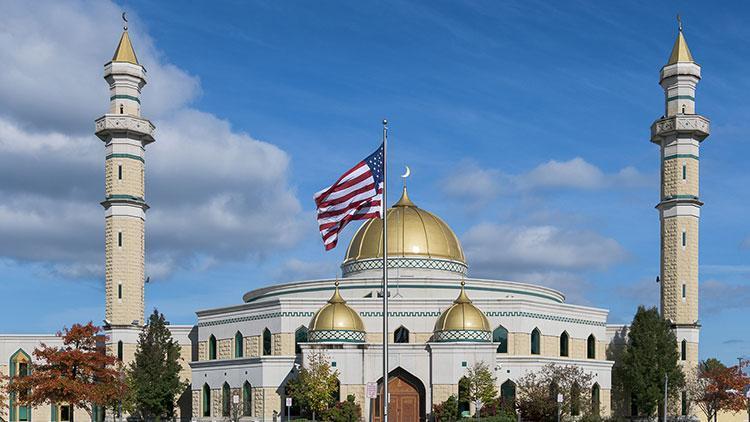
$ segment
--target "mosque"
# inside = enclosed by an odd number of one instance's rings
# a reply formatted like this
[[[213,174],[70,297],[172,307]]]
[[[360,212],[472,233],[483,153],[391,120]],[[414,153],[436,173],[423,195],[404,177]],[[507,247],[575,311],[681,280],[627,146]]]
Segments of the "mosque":
[[[608,309],[568,304],[564,293],[534,284],[470,277],[470,257],[466,257],[456,233],[439,216],[419,207],[419,194],[403,189],[400,199],[387,210],[390,287],[389,380],[382,379],[382,220],[369,220],[361,225],[346,249],[339,279],[299,281],[271,285],[246,292],[238,303],[219,308],[198,310],[195,325],[169,327],[182,346],[183,374],[191,386],[179,400],[179,417],[185,421],[228,420],[229,398],[240,397],[243,421],[270,421],[285,413],[286,385],[311,353],[324,352],[339,374],[340,398],[353,395],[368,420],[381,421],[379,399],[368,397],[368,386],[376,391],[389,382],[391,417],[403,422],[428,420],[433,406],[458,393],[458,381],[475,362],[487,362],[497,378],[497,387],[503,397],[515,396],[515,381],[529,371],[535,371],[550,363],[579,366],[594,376],[590,407],[604,416],[612,414],[612,361],[607,358],[624,326],[608,325]],[[144,197],[146,148],[155,142],[155,126],[141,115],[141,91],[146,83],[146,70],[139,62],[125,28],[112,60],[104,65],[104,77],[110,88],[110,108],[95,123],[95,135],[103,142],[105,170],[105,326],[108,352],[127,362],[132,360],[144,318],[145,217],[148,206]],[[680,29],[668,62],[661,68],[660,83],[665,93],[665,113],[651,126],[651,141],[658,145],[661,168],[661,198],[657,206],[661,223],[661,310],[674,326],[684,366],[694,367],[698,361],[698,226],[701,203],[698,194],[699,145],[709,134],[709,120],[695,113],[695,90],[701,75]],[[60,344],[54,335],[0,335],[0,371],[12,378],[28,372],[33,349],[41,343]],[[71,409],[64,403],[32,409],[20,405],[11,396],[8,421],[69,421]],[[93,419],[111,418],[100,411]]]

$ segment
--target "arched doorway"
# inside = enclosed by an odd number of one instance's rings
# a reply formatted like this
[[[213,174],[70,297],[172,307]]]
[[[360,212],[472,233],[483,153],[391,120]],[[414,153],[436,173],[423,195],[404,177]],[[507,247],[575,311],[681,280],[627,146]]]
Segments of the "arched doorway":
[[[416,422],[425,421],[425,389],[423,384],[418,378],[401,368],[397,368],[389,374],[388,386],[390,398],[389,407],[389,421],[396,422]],[[382,422],[382,407],[381,400],[383,389],[383,382],[382,378],[378,381],[379,389],[378,398],[371,401],[372,422]]]

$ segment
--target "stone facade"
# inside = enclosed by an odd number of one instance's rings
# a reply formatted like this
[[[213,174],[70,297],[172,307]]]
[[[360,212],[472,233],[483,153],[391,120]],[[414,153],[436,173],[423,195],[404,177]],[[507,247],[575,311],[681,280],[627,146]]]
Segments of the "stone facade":
[[[698,318],[698,219],[690,216],[678,216],[663,219],[662,225],[663,247],[663,252],[662,304],[664,317],[669,319],[678,324],[693,324]],[[685,294],[683,297],[683,284]]]
[[[248,357],[260,357],[262,352],[261,347],[262,347],[261,342],[261,338],[260,334],[255,336],[251,336],[245,337],[245,355]]]
[[[436,384],[432,386],[432,401],[433,405],[442,403],[446,400],[452,395],[458,396],[458,384]]]
[[[230,359],[234,357],[233,343],[233,339],[229,338],[230,339],[217,339],[217,359]]]
[[[143,322],[144,312],[144,290],[145,232],[144,221],[138,217],[120,216],[111,216],[105,220],[105,272],[106,318],[114,325],[131,325],[133,321],[137,321],[140,326]]]
[[[294,333],[273,333],[272,336],[272,355],[283,356],[291,356],[295,355],[295,344]]]

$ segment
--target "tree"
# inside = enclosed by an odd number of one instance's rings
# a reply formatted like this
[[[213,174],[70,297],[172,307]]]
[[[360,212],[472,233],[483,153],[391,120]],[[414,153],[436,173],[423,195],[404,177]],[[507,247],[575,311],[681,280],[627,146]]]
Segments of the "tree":
[[[621,364],[616,369],[616,376],[621,379],[625,389],[629,394],[633,405],[642,416],[652,416],[663,408],[665,374],[669,379],[669,395],[673,400],[677,398],[684,384],[684,375],[678,363],[679,355],[675,336],[671,329],[671,323],[660,316],[656,308],[647,309],[640,305],[631,324],[627,342],[622,354]]]
[[[150,316],[147,324],[140,334],[134,360],[130,365],[127,372],[128,382],[132,389],[129,399],[131,408],[146,420],[168,418],[173,417],[175,400],[187,387],[187,382],[179,379],[181,368],[179,361],[180,355],[180,347],[177,341],[171,337],[171,333],[167,327],[164,316],[155,309]]]
[[[482,361],[476,363],[468,369],[465,378],[467,399],[475,404],[477,400],[481,400],[483,404],[488,404],[494,400],[498,393],[496,386],[496,378],[486,362]]]
[[[7,377],[1,374],[0,375],[0,420],[7,420],[7,414],[9,398],[8,392]]]
[[[746,410],[746,400],[743,394],[743,390],[750,382],[750,377],[744,375],[740,366],[727,367],[716,359],[712,358],[700,363],[696,374],[688,381],[688,390],[691,400],[703,411],[709,422],[712,418],[716,421],[718,413],[723,410],[735,412]]]
[[[66,403],[70,405],[72,422],[75,408],[85,410],[91,418],[95,406],[110,407],[121,397],[125,395],[127,387],[124,381],[122,369],[115,357],[107,355],[103,345],[105,340],[101,334],[101,329],[90,322],[86,325],[74,324],[70,329],[66,328],[56,334],[63,339],[62,347],[54,347],[43,344],[32,352],[37,362],[32,362],[29,375],[21,377],[14,377],[10,384],[10,391],[16,393],[20,403],[24,405],[37,406],[45,404]]]
[[[555,421],[558,409],[557,394],[563,394],[563,401],[560,406],[561,416],[565,417],[570,416],[577,407],[583,413],[589,413],[590,407],[581,403],[591,403],[591,388],[593,376],[577,366],[557,365],[551,363],[543,367],[541,371],[527,373],[517,381],[517,401],[520,412],[524,420],[545,421]]]
[[[458,401],[455,395],[451,395],[442,403],[433,405],[433,410],[432,415],[435,419],[436,422],[453,422],[459,420],[459,410]]]
[[[345,401],[340,402],[326,412],[325,417],[325,421],[336,422],[349,422],[360,421],[361,417],[361,408],[355,401],[355,397],[352,395],[348,395]]]
[[[300,406],[300,408],[312,414],[313,421],[320,414],[335,404],[336,400],[335,396],[338,388],[338,371],[332,371],[328,358],[323,352],[314,352],[309,355],[307,364],[301,368],[297,377],[289,382],[289,394]]]

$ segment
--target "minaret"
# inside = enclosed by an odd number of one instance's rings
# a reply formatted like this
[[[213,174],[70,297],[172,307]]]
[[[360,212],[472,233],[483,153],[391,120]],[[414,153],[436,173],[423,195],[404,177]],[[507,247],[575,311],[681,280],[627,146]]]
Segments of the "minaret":
[[[695,113],[695,90],[701,76],[701,68],[693,59],[684,36],[680,22],[677,38],[668,61],[660,73],[660,83],[665,93],[665,115],[651,126],[651,141],[660,146],[661,169],[661,200],[657,206],[660,214],[661,230],[661,312],[663,317],[671,321],[684,363],[696,367],[698,362],[699,325],[698,306],[699,282],[698,266],[699,250],[698,246],[700,209],[703,204],[699,199],[699,145],[709,134],[709,119]]]
[[[102,204],[105,210],[105,279],[106,311],[105,329],[110,337],[108,344],[110,352],[117,355],[126,362],[131,361],[144,319],[145,237],[145,213],[148,208],[144,198],[145,146],[154,141],[152,134],[155,128],[152,123],[140,116],[140,104],[141,90],[146,83],[146,70],[138,61],[125,26],[118,46],[111,61],[104,65],[104,77],[110,88],[110,105],[108,113],[96,120],[96,134],[105,144],[105,198]]]

